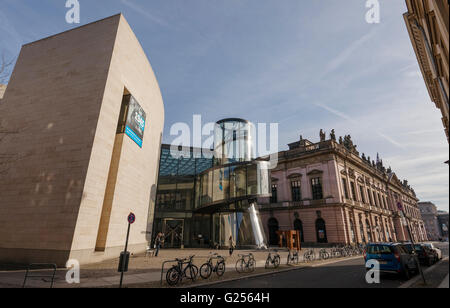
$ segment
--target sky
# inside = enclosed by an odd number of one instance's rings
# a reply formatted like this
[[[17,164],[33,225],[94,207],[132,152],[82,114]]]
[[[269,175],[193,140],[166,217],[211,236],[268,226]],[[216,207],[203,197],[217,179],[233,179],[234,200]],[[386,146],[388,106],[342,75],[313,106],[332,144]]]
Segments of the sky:
[[[170,135],[170,127],[177,122],[185,122],[191,125],[193,114],[201,114],[203,123],[230,117],[244,118],[256,123],[279,123],[279,150],[287,149],[287,144],[298,140],[300,135],[314,142],[319,141],[319,130],[324,129],[328,134],[334,127],[338,136],[350,134],[359,151],[373,158],[379,153],[386,166],[391,166],[400,179],[408,179],[421,201],[432,201],[442,210],[449,210],[449,167],[443,162],[449,159],[449,151],[439,111],[430,100],[402,16],[406,9],[404,0],[380,0],[381,19],[379,24],[368,24],[365,19],[367,11],[365,0],[171,0],[79,0],[81,24],[67,24],[65,18],[66,13],[65,0],[0,0],[0,53],[11,59],[17,58],[21,45],[122,12],[134,31],[150,61],[159,83],[165,106],[165,121],[164,142],[169,143],[176,137]]]

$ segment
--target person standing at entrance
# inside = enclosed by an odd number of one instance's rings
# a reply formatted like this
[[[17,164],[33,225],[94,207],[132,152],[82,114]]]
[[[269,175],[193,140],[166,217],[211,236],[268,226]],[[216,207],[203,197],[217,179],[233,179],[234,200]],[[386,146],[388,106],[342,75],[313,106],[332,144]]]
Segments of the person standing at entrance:
[[[157,257],[160,249],[164,241],[164,234],[161,232],[159,232],[156,237],[155,240],[155,249],[156,249],[155,253],[155,257]]]
[[[233,238],[231,235],[229,238],[229,255],[231,256],[233,254],[234,248],[234,243]]]

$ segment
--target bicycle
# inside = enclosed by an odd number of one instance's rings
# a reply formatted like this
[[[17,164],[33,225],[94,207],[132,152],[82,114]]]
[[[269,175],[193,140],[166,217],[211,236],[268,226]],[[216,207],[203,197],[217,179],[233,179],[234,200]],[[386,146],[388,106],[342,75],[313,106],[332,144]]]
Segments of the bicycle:
[[[299,255],[298,250],[295,250],[292,254],[292,252],[290,249],[289,252],[287,259],[287,263],[288,265],[292,262],[294,264],[298,264],[299,262]]]
[[[315,254],[313,249],[311,249],[304,253],[304,260],[307,262],[316,260],[315,259]]]
[[[198,274],[198,267],[193,264],[193,260],[194,256],[190,256],[189,258],[180,259],[176,259],[177,263],[178,264],[174,265],[167,271],[166,278],[167,283],[171,286],[177,285],[179,283],[185,278],[190,280],[194,282]],[[186,264],[186,267],[182,267]]]
[[[336,246],[335,246],[331,248],[331,257],[333,258],[337,258],[341,257],[341,253],[338,247]]]
[[[203,264],[200,268],[200,276],[204,279],[208,279],[214,271],[220,278],[225,272],[225,262],[224,258],[216,253],[210,255],[207,262]],[[216,259],[217,261],[215,265],[213,265],[213,259]]]
[[[252,272],[254,271],[256,266],[256,262],[252,253],[249,253],[251,254],[245,255],[239,254],[240,259],[237,260],[235,267],[237,272],[239,273],[248,272]]]
[[[319,255],[320,259],[325,260],[329,259],[330,257],[330,253],[324,248],[319,251]]]
[[[280,264],[280,256],[276,250],[275,249],[275,253],[272,257],[272,253],[270,251],[266,260],[265,267],[266,269],[270,267],[271,263],[272,264],[274,268],[278,268],[278,267]]]

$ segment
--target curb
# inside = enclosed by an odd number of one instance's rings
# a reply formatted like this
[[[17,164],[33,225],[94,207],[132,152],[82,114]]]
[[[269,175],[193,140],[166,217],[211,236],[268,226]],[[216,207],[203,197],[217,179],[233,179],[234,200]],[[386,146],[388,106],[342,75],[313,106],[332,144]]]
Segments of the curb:
[[[238,277],[217,281],[211,282],[207,282],[191,286],[181,286],[178,288],[200,288],[205,286],[209,286],[217,284],[253,278],[271,275],[280,273],[309,268],[313,268],[341,262],[355,259],[362,258],[362,256],[354,256],[348,258],[336,260],[331,261],[322,263],[308,265],[304,265],[296,266],[291,268],[279,270],[275,270],[268,272]]]
[[[414,284],[421,279],[422,279],[421,275],[417,275],[417,276],[404,283],[397,288],[408,288],[412,286]],[[449,259],[449,257],[447,256],[432,266],[423,271],[424,274],[428,273],[435,269],[437,266],[441,264],[441,262],[445,261]]]

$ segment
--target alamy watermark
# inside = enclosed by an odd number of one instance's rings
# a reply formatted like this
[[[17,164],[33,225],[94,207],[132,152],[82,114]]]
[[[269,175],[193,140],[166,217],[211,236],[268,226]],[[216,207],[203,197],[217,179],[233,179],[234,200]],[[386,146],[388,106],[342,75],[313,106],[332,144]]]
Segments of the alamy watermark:
[[[366,268],[368,269],[365,278],[367,283],[370,284],[379,284],[380,282],[380,265],[378,261],[374,259],[371,259],[366,262]]]
[[[71,259],[66,262],[66,267],[68,270],[66,274],[66,282],[69,284],[79,284],[80,282],[80,265],[78,260],[74,259]]]
[[[66,12],[65,20],[66,19],[67,24],[79,24],[80,22],[80,4],[78,0],[67,0],[65,6],[65,7],[70,9]]]
[[[370,24],[379,24],[381,19],[380,10],[380,4],[379,0],[367,0],[366,3],[366,8],[370,8],[369,9],[366,14],[365,17],[366,22]]]

